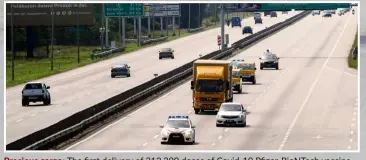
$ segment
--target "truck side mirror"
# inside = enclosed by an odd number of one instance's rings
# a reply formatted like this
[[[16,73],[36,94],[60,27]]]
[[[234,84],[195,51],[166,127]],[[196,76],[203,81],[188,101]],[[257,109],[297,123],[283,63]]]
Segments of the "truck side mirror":
[[[259,59],[261,60],[263,58],[260,57]]]
[[[191,89],[194,89],[194,81],[191,81]]]

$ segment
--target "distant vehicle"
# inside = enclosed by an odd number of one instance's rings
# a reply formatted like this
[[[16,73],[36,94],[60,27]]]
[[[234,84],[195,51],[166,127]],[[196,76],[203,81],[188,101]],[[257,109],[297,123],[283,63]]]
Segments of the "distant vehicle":
[[[119,65],[115,65],[111,67],[111,78],[114,78],[118,76],[125,76],[129,77],[131,76],[130,71],[130,66],[126,64],[117,64]]]
[[[37,82],[28,82],[30,83],[26,83],[22,91],[22,106],[29,106],[29,103],[32,102],[34,103],[42,101],[44,105],[50,105],[51,103],[51,96],[49,91],[47,90],[51,88],[50,87],[43,83]]]
[[[161,48],[163,49],[159,50],[159,59],[168,58],[174,59],[174,50],[171,48]]]
[[[273,11],[272,13],[271,11],[270,17],[277,17],[277,12]]]
[[[245,61],[247,62],[243,62],[237,63],[235,68],[239,69],[240,70],[239,73],[241,77],[243,82],[251,82],[252,84],[256,84],[256,76],[255,71],[256,73],[256,67],[255,62]]]
[[[330,11],[329,10],[325,10],[327,11],[324,11],[323,17],[332,17],[332,15]]]
[[[237,26],[241,27],[242,26],[241,23],[241,18],[237,16],[233,16],[232,18],[232,22],[231,23],[232,27]]]
[[[177,115],[179,116],[169,116],[167,121],[165,125],[161,125],[160,128],[162,128],[161,135],[161,144],[179,142],[181,142],[193,144],[195,143],[195,127],[192,123],[188,116],[181,116]]]
[[[264,16],[271,15],[271,11],[264,11]]]
[[[331,15],[332,14],[336,14],[336,10],[330,10]]]
[[[288,14],[288,11],[282,11],[282,14]]]
[[[253,34],[253,29],[249,26],[245,26],[242,31],[242,34],[248,33]]]
[[[264,68],[275,68],[277,71],[279,68],[279,60],[280,58],[275,55],[277,54],[271,54],[267,55],[263,55],[263,56],[259,58],[261,60],[260,65],[260,69],[262,70]]]
[[[255,20],[254,18],[255,24],[261,23],[260,24],[264,23],[262,22],[262,18],[256,18]]]
[[[320,15],[320,10],[313,10],[312,13],[313,17],[315,15]]]
[[[236,69],[238,68],[234,69],[233,70],[233,79],[232,77],[233,85],[233,90],[238,92],[239,94],[242,93],[242,79],[240,73],[240,69]]]
[[[339,16],[341,16],[345,14],[344,10],[340,10],[338,13]]]
[[[259,12],[254,12],[253,14],[254,20],[258,18],[262,18],[261,17],[262,14]]]
[[[247,123],[246,122],[247,111],[241,103],[234,102],[231,102],[227,103],[222,103],[216,117],[216,127],[225,126],[225,125],[234,126],[240,126],[245,127]]]

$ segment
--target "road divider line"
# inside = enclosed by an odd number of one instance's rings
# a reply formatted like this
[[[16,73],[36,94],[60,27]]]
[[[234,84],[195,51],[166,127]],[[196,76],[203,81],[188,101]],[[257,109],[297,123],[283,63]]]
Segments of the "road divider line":
[[[342,71],[328,66],[325,68],[338,72],[343,73],[343,74],[351,76],[356,78],[359,76],[356,74],[352,74],[345,71]]]
[[[279,149],[277,150],[282,150],[284,147],[285,143],[286,143],[288,138],[292,131],[292,130],[296,123],[301,113],[308,101],[314,89],[326,67],[327,64],[330,58],[333,54],[344,33],[349,22],[351,16],[348,16],[346,23],[343,28],[342,31],[337,39],[337,40],[331,51],[320,70],[317,76],[311,86],[309,90],[305,99],[301,105],[293,120],[284,137],[285,137],[281,143]]]
[[[348,150],[352,149],[351,148],[351,146],[348,146]]]
[[[222,137],[222,135],[221,135],[218,137],[219,141]]]
[[[145,143],[141,146],[145,146],[149,143]]]
[[[159,135],[156,135],[152,138],[156,139]]]
[[[229,129],[227,128],[223,131],[227,132]]]
[[[23,119],[18,119],[16,122],[18,123],[19,122],[23,121]]]
[[[212,143],[212,146],[215,146],[216,144],[217,143]]]
[[[38,114],[36,113],[29,116],[31,116],[32,117]]]
[[[110,124],[86,138],[81,141],[78,142],[65,149],[65,150],[69,150],[89,140],[102,132],[115,125],[135,114],[142,110],[161,99],[164,98],[179,89],[185,87],[184,82],[182,85],[174,89],[160,97],[152,101],[138,109],[124,117],[119,120],[115,121],[114,123]]]

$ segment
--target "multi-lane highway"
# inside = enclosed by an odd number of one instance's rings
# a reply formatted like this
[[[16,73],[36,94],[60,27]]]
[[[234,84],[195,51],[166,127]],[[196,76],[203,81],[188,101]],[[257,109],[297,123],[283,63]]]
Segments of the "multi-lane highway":
[[[320,16],[308,16],[297,23],[255,45],[232,58],[242,58],[248,61],[255,61],[258,67],[259,62],[258,57],[268,48],[280,57],[280,70],[257,70],[257,85],[245,84],[243,88],[243,94],[234,94],[234,101],[244,104],[249,112],[247,119],[247,127],[243,128],[215,127],[215,114],[206,113],[196,116],[192,110],[192,93],[189,82],[182,85],[112,124],[70,146],[67,150],[199,150],[296,150],[302,149],[313,150],[321,149],[330,150],[357,149],[358,135],[357,119],[358,75],[357,70],[348,68],[347,59],[357,28],[357,16],[348,13],[344,16],[334,16],[330,18],[324,18]],[[177,114],[188,115],[196,126],[196,145],[161,145],[159,135],[161,130],[158,126],[164,124],[169,115]]]
[[[163,74],[192,60],[199,57],[199,54],[204,55],[218,49],[217,42],[217,36],[220,32],[219,28],[200,33],[156,46],[147,48],[112,59],[93,64],[64,73],[47,78],[37,80],[45,83],[51,87],[52,102],[52,106],[35,106],[21,107],[21,93],[22,85],[6,89],[6,143],[10,143],[31,133],[51,125],[70,115],[122,92],[149,80],[154,77],[153,74]],[[301,12],[289,12],[289,15],[279,13],[277,18],[263,17],[263,24],[254,24],[253,17],[243,20],[243,25],[251,25],[254,29],[254,33],[267,27],[282,21]],[[120,62],[128,63],[131,67],[131,78],[122,78],[110,79],[110,66]],[[158,50],[164,47],[171,47],[176,51],[174,60],[158,60]],[[248,35],[241,35],[241,28],[236,27],[232,28],[226,26],[226,31],[230,36],[230,42],[234,42]]]

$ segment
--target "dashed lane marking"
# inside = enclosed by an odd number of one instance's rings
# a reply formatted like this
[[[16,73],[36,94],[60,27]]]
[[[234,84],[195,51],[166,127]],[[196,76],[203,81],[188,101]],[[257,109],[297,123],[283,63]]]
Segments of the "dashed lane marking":
[[[32,117],[38,114],[36,113],[29,116],[31,116]]]
[[[229,129],[227,128],[223,131],[227,132]]]
[[[156,139],[159,135],[156,135],[152,138]]]
[[[145,146],[149,143],[145,143],[141,146]]]
[[[221,134],[218,138],[220,140],[222,138]]]
[[[19,122],[23,120],[24,119],[20,119],[15,122]]]

